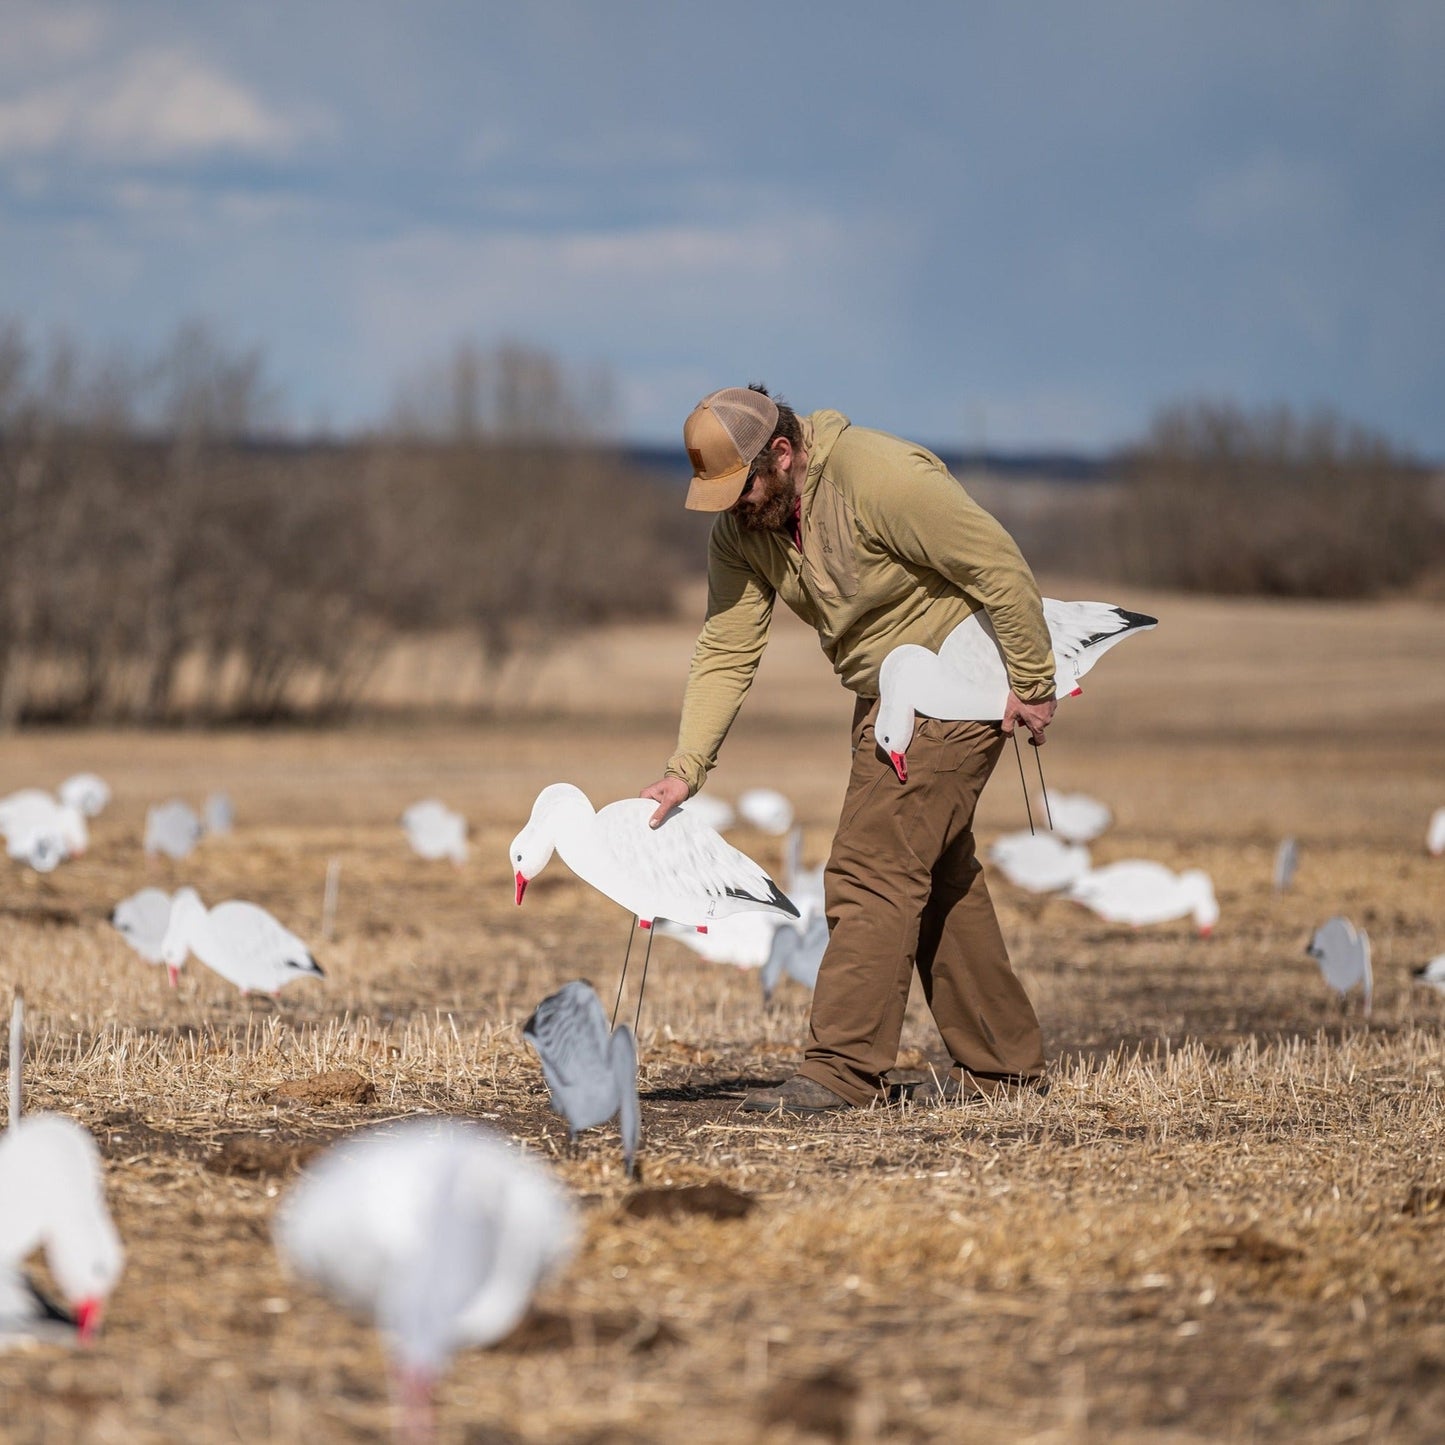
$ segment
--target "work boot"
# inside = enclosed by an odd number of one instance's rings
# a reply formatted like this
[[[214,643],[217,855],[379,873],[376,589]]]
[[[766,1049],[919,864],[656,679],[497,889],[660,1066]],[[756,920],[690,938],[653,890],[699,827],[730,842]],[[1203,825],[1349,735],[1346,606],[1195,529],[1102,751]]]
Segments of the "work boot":
[[[927,1108],[945,1105],[978,1103],[989,1099],[1047,1095],[1050,1086],[1047,1079],[1040,1077],[983,1078],[965,1073],[962,1078],[949,1074],[923,1082],[912,1091],[911,1100],[916,1105]]]
[[[766,1113],[780,1112],[792,1115],[810,1115],[855,1107],[849,1101],[821,1084],[801,1075],[795,1075],[777,1087],[752,1091],[746,1094],[740,1107],[742,1111]]]

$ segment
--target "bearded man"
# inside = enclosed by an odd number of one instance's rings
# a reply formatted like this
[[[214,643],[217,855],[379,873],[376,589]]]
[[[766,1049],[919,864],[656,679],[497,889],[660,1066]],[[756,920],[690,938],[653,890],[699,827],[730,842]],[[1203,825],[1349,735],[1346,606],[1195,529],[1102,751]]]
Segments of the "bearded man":
[[[755,675],[778,596],[815,630],[843,685],[856,695],[851,775],[824,881],[829,939],[813,997],[809,1042],[800,1072],[777,1088],[748,1094],[744,1109],[810,1114],[886,1101],[914,969],[953,1063],[941,1080],[914,1093],[915,1099],[968,1100],[1013,1087],[1042,1087],[1043,1055],[1037,1016],[1012,968],[976,854],[972,822],[980,793],[1017,723],[1040,745],[1054,713],[1054,663],[1037,584],[1012,539],[927,450],[825,410],[801,418],[761,386],[722,389],[704,398],[685,421],[684,440],[694,472],[685,506],[718,514],[709,536],[707,616],[693,655],[676,749],[661,779],[640,794],[658,803],[652,826],[702,786]],[[873,739],[880,665],[893,647],[910,642],[936,650],[957,624],[981,608],[993,626],[1012,688],[1001,723],[918,721],[903,782]]]

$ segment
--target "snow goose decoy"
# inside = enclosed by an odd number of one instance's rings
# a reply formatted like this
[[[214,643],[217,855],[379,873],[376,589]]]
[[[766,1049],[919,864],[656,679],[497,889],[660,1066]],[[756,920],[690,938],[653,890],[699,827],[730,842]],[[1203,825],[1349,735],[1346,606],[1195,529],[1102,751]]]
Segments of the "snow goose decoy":
[[[1351,989],[1358,985],[1362,988],[1365,1018],[1369,1018],[1372,1002],[1373,978],[1369,937],[1342,916],[1334,916],[1316,929],[1305,951],[1318,963],[1325,982],[1338,994],[1342,1002]]]
[[[653,925],[655,934],[675,939],[706,962],[749,970],[763,967],[768,958],[776,931],[793,921],[773,912],[750,911],[721,918],[701,930],[659,918]]]
[[[788,798],[776,790],[764,786],[745,790],[738,799],[737,812],[750,825],[773,836],[783,836],[792,827],[795,814],[793,806]]]
[[[23,1003],[17,991],[11,1026],[11,1125],[0,1138],[0,1334],[34,1335],[59,1326],[87,1341],[99,1325],[104,1306],[123,1270],[124,1252],[106,1205],[100,1156],[91,1135],[73,1119],[48,1112],[20,1118],[20,1076],[23,1058]],[[34,1288],[22,1271],[22,1262],[37,1248],[43,1248],[51,1276],[73,1310],[73,1316],[59,1310]]]
[[[1107,805],[1085,794],[1079,793],[1053,793],[1038,799],[1041,812],[1050,818],[1053,831],[1069,843],[1081,844],[1092,842],[1106,831],[1112,822],[1112,814]]]
[[[75,808],[86,818],[93,818],[99,815],[109,803],[112,795],[109,785],[96,774],[83,772],[67,778],[59,786],[57,792],[62,803]]]
[[[1142,860],[1127,860],[1089,871],[1074,881],[1067,895],[1107,921],[1142,926],[1191,916],[1200,935],[1208,938],[1221,915],[1209,875],[1197,869],[1177,874],[1161,864]]]
[[[682,808],[674,810],[656,830],[647,824],[657,806],[642,798],[621,799],[595,812],[585,794],[572,784],[558,783],[545,788],[536,799],[528,822],[509,847],[519,905],[527,885],[557,853],[575,874],[636,916],[645,929],[658,917],[701,929],[728,915],[761,908],[797,918],[798,911],[763,869]]]
[[[936,652],[913,643],[896,646],[883,661],[879,676],[880,700],[874,728],[877,745],[888,756],[903,782],[907,777],[906,753],[914,732],[915,714],[945,720],[1001,721],[1008,700],[1009,682],[994,631],[984,611],[978,610],[956,626]],[[1157,627],[1157,619],[1100,602],[1064,602],[1045,597],[1043,607],[1056,663],[1055,696],[1077,696],[1082,690],[1079,683],[1104,653],[1127,637]]]
[[[467,862],[468,852],[466,819],[437,800],[429,799],[412,805],[403,813],[401,821],[412,850],[422,858],[430,860],[449,858],[459,866]]]
[[[787,897],[800,911],[797,921],[774,912],[749,911],[718,919],[703,932],[662,920],[653,925],[660,935],[675,938],[707,962],[757,970],[767,966],[778,944],[779,929],[801,930],[812,912],[823,913],[823,868],[809,869],[802,866],[802,829],[795,825],[789,832],[783,851],[783,872]],[[771,991],[771,985],[765,985],[765,995]]]
[[[233,831],[235,818],[233,802],[225,792],[217,792],[209,795],[205,801],[203,811],[203,826],[206,834],[214,837],[229,836]]]
[[[648,825],[656,806],[643,798],[623,799],[595,811],[584,793],[572,784],[558,783],[541,790],[528,822],[508,847],[519,906],[528,883],[544,869],[555,851],[576,875],[634,915],[649,935],[633,1031],[639,1027],[655,919],[664,918],[684,927],[707,929],[721,918],[752,910],[765,910],[796,919],[799,912],[762,868],[685,810],[675,808],[656,829]],[[620,1001],[631,950],[630,932],[617,996]]]
[[[1440,807],[1433,812],[1427,827],[1426,847],[1429,854],[1436,857],[1445,856],[1445,807]]]
[[[1291,836],[1283,839],[1277,847],[1273,865],[1273,884],[1275,891],[1282,892],[1291,889],[1298,867],[1299,855],[1297,840]]]
[[[85,818],[77,806],[61,802],[40,789],[23,789],[0,800],[0,832],[5,836],[7,856],[28,863],[38,871],[50,872],[65,858],[84,855],[89,839]]]
[[[720,833],[724,832],[735,825],[737,816],[734,808],[723,800],[704,794],[696,794],[677,806]]]
[[[146,887],[124,899],[112,910],[109,921],[135,952],[148,962],[159,965],[164,961],[162,951],[174,901],[185,894],[201,902],[194,889],[182,888],[173,896],[158,888]],[[179,968],[178,964],[167,968],[171,988],[177,987]]]
[[[162,854],[177,861],[187,858],[200,841],[204,833],[204,824],[193,808],[181,800],[173,800],[151,807],[147,810],[144,839],[144,850],[147,855]]]
[[[277,996],[284,985],[300,977],[325,977],[305,943],[260,906],[244,901],[225,901],[208,910],[193,889],[181,889],[175,895],[161,949],[162,961],[170,968],[179,968],[189,954],[236,986],[244,995],[256,990]]]
[[[1442,953],[1416,969],[1412,975],[1416,983],[1431,987],[1438,991],[1445,992],[1445,953]]]
[[[768,957],[761,971],[760,978],[765,1006],[770,1004],[779,983],[786,977],[811,991],[815,988],[822,961],[828,945],[829,933],[826,916],[822,910],[808,907],[799,922],[785,921],[775,932]]]
[[[282,1201],[273,1231],[278,1252],[292,1271],[373,1320],[381,1332],[412,1435],[429,1434],[432,1389],[453,1353],[468,1346],[488,1347],[504,1338],[523,1317],[541,1280],[571,1256],[578,1230],[573,1205],[543,1169],[479,1126],[452,1119],[428,1119],[368,1130],[330,1149],[304,1173]]]
[[[1020,832],[1001,836],[989,847],[989,858],[1011,884],[1032,893],[1049,893],[1068,887],[1089,871],[1092,859],[1086,846],[1067,842],[1056,834]]]
[[[569,1140],[574,1142],[578,1133],[618,1117],[622,1142],[624,1171],[631,1178],[640,1134],[640,1122],[637,1089],[637,1053],[634,1035],[625,1023],[611,1030],[602,1004],[590,983],[577,979],[542,1000],[523,1026],[523,1035],[538,1055],[553,1107],[568,1122]]]

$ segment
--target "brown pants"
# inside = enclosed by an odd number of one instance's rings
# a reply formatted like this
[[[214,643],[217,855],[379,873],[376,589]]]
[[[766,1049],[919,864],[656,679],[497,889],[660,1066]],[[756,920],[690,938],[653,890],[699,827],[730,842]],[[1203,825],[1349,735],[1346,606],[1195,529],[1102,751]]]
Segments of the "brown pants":
[[[1043,1070],[1041,1032],[1033,1007],[1009,964],[1008,954],[975,851],[973,820],[978,798],[1002,751],[1004,738],[996,724],[920,719],[908,752],[908,781],[902,784],[874,741],[875,699],[860,699],[855,713],[851,776],[825,878],[829,941],[815,988],[803,1075],[860,1105],[880,1097],[883,1075],[895,1064],[914,967],[957,1074],[971,1076],[985,1093],[1001,1081],[1036,1078]]]

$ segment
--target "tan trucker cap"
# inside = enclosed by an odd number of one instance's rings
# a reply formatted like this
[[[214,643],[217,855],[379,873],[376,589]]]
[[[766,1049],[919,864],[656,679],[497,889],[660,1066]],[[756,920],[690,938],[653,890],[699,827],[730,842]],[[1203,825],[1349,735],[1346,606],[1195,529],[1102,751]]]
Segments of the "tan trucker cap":
[[[685,508],[718,513],[731,507],[742,493],[751,465],[771,437],[778,420],[778,407],[771,398],[748,388],[726,388],[707,395],[689,415],[684,424],[684,442],[694,473],[685,502]]]

